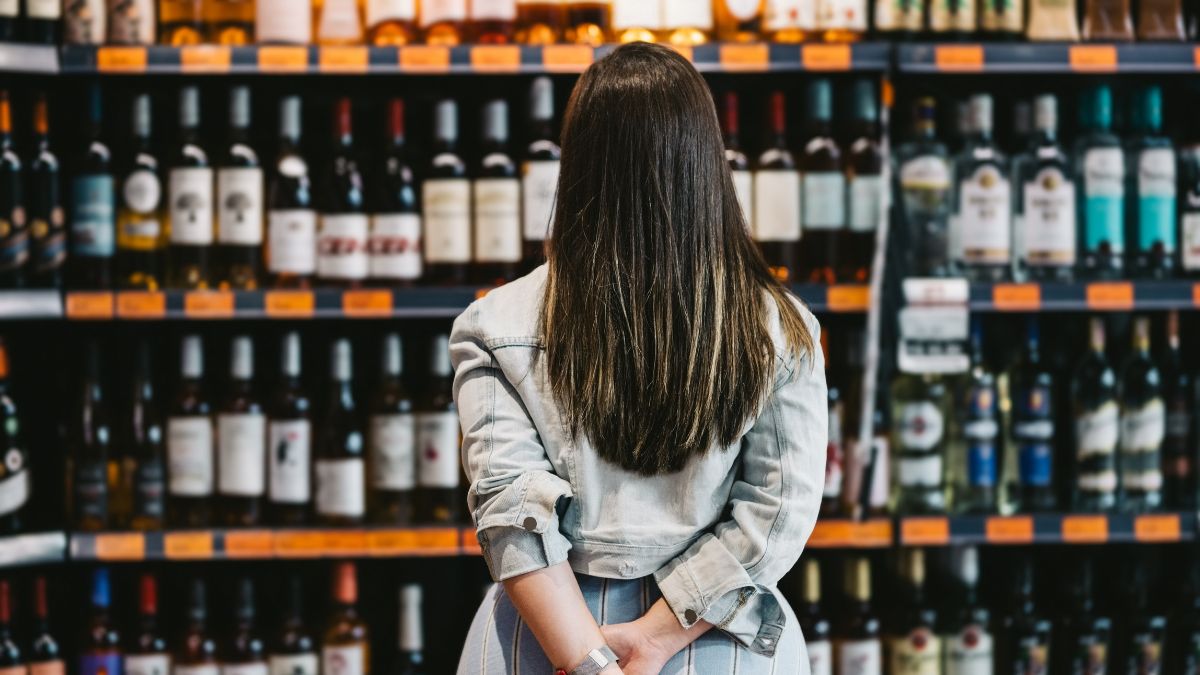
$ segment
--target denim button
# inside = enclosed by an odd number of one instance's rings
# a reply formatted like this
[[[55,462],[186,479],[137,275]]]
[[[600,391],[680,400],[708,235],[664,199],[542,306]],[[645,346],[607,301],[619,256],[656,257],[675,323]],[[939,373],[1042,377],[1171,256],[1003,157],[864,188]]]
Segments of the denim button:
[[[684,617],[685,621],[689,624],[693,624],[699,619],[695,611],[691,609],[689,609],[684,612]]]
[[[634,571],[634,566],[631,562],[627,561],[622,561],[620,565],[620,571],[622,575],[627,577],[632,575]]]
[[[537,520],[531,516],[524,519],[523,524],[524,529],[531,532],[535,530],[537,526]]]

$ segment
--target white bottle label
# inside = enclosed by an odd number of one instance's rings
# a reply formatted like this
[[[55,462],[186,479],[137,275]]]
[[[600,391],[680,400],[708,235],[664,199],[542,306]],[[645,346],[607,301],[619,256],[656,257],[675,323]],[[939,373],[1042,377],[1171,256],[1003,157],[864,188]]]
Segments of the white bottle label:
[[[331,279],[366,279],[369,269],[368,242],[369,218],[364,214],[321,214],[320,227],[317,240],[317,277]]]
[[[314,653],[307,654],[283,655],[273,655],[269,657],[270,675],[319,675],[319,663],[318,656]]]
[[[1200,212],[1189,212],[1182,215],[1181,222],[1182,266],[1184,270],[1193,271],[1200,270]]]
[[[104,0],[73,0],[64,3],[64,42],[68,44],[82,44],[99,45],[105,42],[107,30],[107,14]],[[0,16],[16,18],[19,13],[19,4],[17,0],[1,0],[0,5]]]
[[[169,184],[171,229],[170,230],[170,242],[174,244],[195,245],[210,245],[213,241],[213,171],[209,168],[177,168],[170,171]]]
[[[1023,191],[1022,238],[1024,248],[1023,257],[1028,265],[1073,265],[1076,257],[1076,203],[1074,183],[1067,180],[1057,168],[1049,167],[1040,171],[1033,180],[1025,183]]]
[[[902,188],[906,190],[944,190],[948,188],[950,183],[950,172],[948,164],[945,158],[934,155],[922,155],[909,160],[900,168],[900,180]]]
[[[417,413],[416,418],[416,440],[418,476],[418,484],[424,487],[445,488],[457,487],[459,483],[459,421],[456,412],[436,412],[432,413]]]
[[[804,174],[802,179],[803,187],[803,214],[802,227],[806,230],[828,230],[839,229],[845,226],[845,181],[842,172],[812,172]]]
[[[760,0],[719,0],[724,3],[726,10],[736,19],[740,21],[748,21],[754,18],[759,12]]]
[[[171,675],[171,658],[169,654],[159,653],[157,654],[125,654],[123,662],[124,675]]]
[[[817,28],[824,30],[840,30],[861,32],[866,30],[866,24],[867,12],[865,0],[817,0],[815,9]]]
[[[1175,197],[1176,189],[1176,160],[1174,151],[1170,148],[1155,148],[1144,150],[1140,154],[1138,164],[1138,190],[1139,196]]]
[[[615,31],[630,28],[639,28],[656,30],[663,26],[659,3],[645,0],[613,0],[612,7],[612,24]]]
[[[468,263],[471,259],[471,182],[466,179],[430,179],[423,183],[422,190],[425,230],[425,251],[426,261],[432,263]]]
[[[416,419],[414,414],[374,415],[370,420],[370,471],[372,487],[378,489],[398,491],[414,489],[415,485],[416,457]]]
[[[946,653],[945,666],[945,675],[993,675],[993,639],[984,626],[968,625],[961,632],[942,638]]]
[[[268,215],[269,243],[268,258],[268,270],[274,273],[287,273],[301,275],[312,275],[316,269],[316,231],[317,215],[313,210],[296,209],[292,210],[271,210]]]
[[[167,430],[168,486],[169,494],[177,496],[207,496],[213,493],[214,478],[213,455],[213,426],[210,417],[172,417],[168,419]]]
[[[324,4],[317,29],[319,41],[349,42],[357,43],[362,41],[362,29],[357,0],[324,0]]]
[[[1085,187],[1087,196],[1120,197],[1124,195],[1124,178],[1125,170],[1122,150],[1118,148],[1095,148],[1087,151],[1084,160],[1084,167]]]
[[[1165,434],[1166,419],[1164,403],[1157,397],[1140,408],[1123,410],[1121,417],[1120,448],[1123,453],[1143,453],[1159,451]]]
[[[304,45],[312,43],[311,0],[256,0],[256,29],[257,41],[262,44],[291,44]]]
[[[109,0],[108,5],[107,29],[109,42],[123,44],[150,44],[154,42],[155,20],[155,12],[154,3],[149,0]],[[27,3],[27,8],[32,9],[32,3]]]
[[[738,170],[731,172],[736,196],[749,232],[754,233],[754,224],[752,215],[753,199],[753,174],[749,171]]]
[[[269,675],[268,663],[263,662],[255,663],[223,663],[220,668],[220,675]]]
[[[467,0],[423,0],[420,4],[420,27],[426,28],[436,23],[443,22],[460,22],[465,20],[467,16]]]
[[[1011,194],[1009,180],[992,165],[985,165],[980,167],[968,178],[960,184],[959,217],[958,223],[961,228],[961,244],[964,262],[980,264],[1005,264],[1011,260]]]
[[[473,197],[475,226],[474,259],[479,262],[519,262],[521,258],[520,187],[519,180],[504,178],[493,179],[476,179],[473,186]]]
[[[938,487],[942,481],[943,471],[942,458],[937,454],[912,457],[908,456],[902,456],[897,459],[897,476],[899,484],[906,487]]]
[[[261,168],[246,168],[222,168],[217,171],[218,205],[218,242],[223,244],[253,246],[261,246],[263,239],[263,176]]]
[[[414,213],[397,213],[371,215],[369,244],[369,275],[373,278],[415,280],[421,276],[423,268],[421,232],[421,217]]]
[[[522,210],[524,239],[530,241],[543,241],[549,237],[553,221],[556,193],[560,169],[560,161],[531,161],[524,164],[522,179]]]
[[[217,418],[218,436],[218,493],[225,495],[248,496],[261,496],[265,493],[266,433],[266,420],[262,414],[219,414]]]
[[[23,456],[19,450],[10,450],[6,464],[10,464],[8,467],[9,475],[0,481],[0,515],[5,515],[14,512],[21,507],[28,501],[30,493],[30,471],[23,470],[19,467],[14,471],[11,465],[12,457],[16,457],[16,462],[23,465],[24,461]]]
[[[516,0],[471,0],[470,7],[470,15],[472,20],[488,20],[511,21],[516,19]]]
[[[131,210],[137,213],[144,214],[157,210],[161,199],[161,185],[156,172],[144,169],[133,171],[126,179],[122,187],[122,195],[125,205]]]
[[[833,675],[833,660],[832,645],[830,641],[826,640],[819,641],[807,642],[806,646],[807,648],[810,667],[810,675]]]
[[[366,675],[366,664],[365,645],[357,644],[356,645],[338,646],[327,645],[322,648],[321,657],[321,675]]]
[[[315,464],[316,484],[316,508],[318,514],[355,517],[362,516],[365,510],[364,465],[362,458],[320,459]]]
[[[890,665],[889,672],[893,675],[940,675],[942,654],[940,639],[927,629],[921,628],[913,631],[909,635],[889,640]]]
[[[62,4],[57,0],[26,0],[26,10],[28,18],[39,19],[53,19],[58,20],[61,16],[61,10]]]
[[[815,28],[816,24],[815,8],[817,4],[812,0],[767,0],[765,28],[768,32],[778,31],[786,29],[799,29],[806,30]]]
[[[1080,415],[1076,422],[1076,457],[1081,461],[1096,456],[1111,456],[1117,449],[1120,428],[1118,407],[1115,402],[1109,401],[1097,409]]]
[[[172,675],[220,675],[220,670],[217,664],[207,663],[205,664],[195,664],[191,665],[179,664],[174,664]]]
[[[294,504],[303,504],[309,502],[311,491],[310,487],[311,445],[311,423],[303,418],[295,420],[271,420],[268,427],[269,447],[268,445],[269,499],[274,502]]]
[[[883,672],[881,643],[877,640],[857,640],[855,641],[844,641],[838,645],[836,672],[840,675],[879,675]]]
[[[762,170],[755,173],[754,180],[754,193],[755,239],[761,241],[799,241],[801,234],[801,180],[798,172],[786,170],[782,171]]]
[[[706,31],[711,29],[713,24],[712,2],[697,2],[693,0],[665,0],[662,4],[662,22],[664,27],[669,30],[677,28],[695,28]]]
[[[406,22],[413,21],[416,16],[415,0],[367,0],[366,8],[366,17],[368,28],[388,20],[394,20]]]
[[[901,412],[900,429],[900,440],[904,450],[926,451],[933,449],[941,440],[945,426],[943,416],[937,405],[929,401],[921,401],[904,405]]]
[[[884,185],[882,176],[876,175],[858,175],[851,178],[849,182],[849,216],[848,223],[850,231],[859,232],[865,232],[877,230],[883,216],[883,193]]]

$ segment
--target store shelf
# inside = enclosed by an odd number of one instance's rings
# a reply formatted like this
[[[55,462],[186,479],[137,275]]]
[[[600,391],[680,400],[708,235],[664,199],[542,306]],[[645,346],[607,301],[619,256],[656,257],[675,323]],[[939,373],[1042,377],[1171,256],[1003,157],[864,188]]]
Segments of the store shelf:
[[[63,316],[62,299],[60,294],[57,290],[47,289],[45,290],[24,290],[0,291],[0,319],[8,320],[23,319],[52,319]]]
[[[59,72],[59,57],[58,48],[53,45],[43,45],[12,43],[0,43],[0,72],[17,73],[35,73],[40,74]]]
[[[910,546],[934,546],[976,544],[1009,545],[1040,544],[1169,543],[1195,540],[1196,536],[1196,517],[1194,513],[1140,514],[1041,514],[1006,516],[908,517],[899,519],[899,544]]]
[[[1083,74],[1106,73],[1190,73],[1200,71],[1200,47],[1190,44],[1135,43],[1119,44],[1009,43],[982,43],[930,44],[899,44],[896,53],[896,67],[902,73],[930,73],[953,74],[990,73]]]
[[[259,46],[231,47],[212,45],[181,47],[159,46],[67,46],[62,49],[62,71],[67,73],[162,74],[322,74],[466,74],[579,72],[614,48],[611,44],[595,48],[576,45],[533,46],[515,45],[472,45],[452,47],[421,45],[394,47],[340,46]],[[781,71],[883,71],[891,65],[891,46],[885,43],[831,44],[712,44],[680,49],[703,72]]]
[[[60,562],[64,561],[67,545],[67,536],[62,532],[43,532],[0,537],[0,568]]]
[[[1011,311],[1022,312],[1045,311],[1115,311],[1189,309],[1200,308],[1200,282],[1189,280],[1173,281],[1135,281],[1062,283],[972,284],[970,290],[970,308],[977,311]]]

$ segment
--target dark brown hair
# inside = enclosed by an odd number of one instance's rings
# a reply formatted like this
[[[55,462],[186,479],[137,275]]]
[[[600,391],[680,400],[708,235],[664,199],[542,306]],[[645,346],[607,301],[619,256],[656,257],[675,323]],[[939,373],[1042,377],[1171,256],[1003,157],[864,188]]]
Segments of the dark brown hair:
[[[769,325],[776,306],[788,348],[796,353],[813,348],[813,340],[789,292],[774,279],[751,238],[736,197],[711,94],[699,73],[673,49],[637,42],[618,48],[586,70],[572,93],[564,118],[562,166],[548,255],[549,274],[539,325],[552,390],[573,435],[586,434],[603,459],[646,476],[676,471],[715,444],[732,445],[748,419],[758,414],[775,378],[775,354]]]

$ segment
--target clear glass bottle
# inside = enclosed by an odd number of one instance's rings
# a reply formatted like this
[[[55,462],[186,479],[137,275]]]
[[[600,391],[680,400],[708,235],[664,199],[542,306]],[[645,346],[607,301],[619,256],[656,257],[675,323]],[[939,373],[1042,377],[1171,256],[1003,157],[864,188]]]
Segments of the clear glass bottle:
[[[365,24],[367,29],[367,40],[372,46],[400,46],[415,42],[418,34],[417,21],[417,0],[366,0]]]
[[[1086,0],[1084,11],[1082,29],[1082,38],[1086,41],[1098,41],[1109,42],[1130,41],[1134,40],[1134,35],[1130,0]]]
[[[1008,277],[1011,269],[1012,220],[1011,215],[1011,192],[1008,161],[993,141],[993,104],[990,94],[977,94],[970,98],[970,109],[972,134],[955,163],[956,189],[956,213],[950,237],[955,244],[956,267],[962,270],[969,279],[980,281],[999,281]]]
[[[1028,148],[1015,162],[1015,171],[1018,194],[1016,201],[1019,212],[1014,233],[1015,253],[1019,278],[1041,281],[1070,281],[1075,270],[1077,246],[1076,191],[1072,166],[1057,139],[1057,99],[1049,94],[1036,98],[1034,116],[1035,137]]]
[[[1088,351],[1076,369],[1072,382],[1071,395],[1074,423],[1074,453],[1072,460],[1074,471],[1073,508],[1078,511],[1095,512],[1112,510],[1116,504],[1118,478],[1116,465],[1119,433],[1119,411],[1117,395],[1117,378],[1105,354],[1106,344],[1104,318],[1097,316],[1090,319]]]
[[[895,450],[895,469],[893,497],[893,512],[906,515],[940,514],[946,511],[944,464],[948,447],[951,406],[950,390],[942,376],[930,374],[909,374],[901,374],[892,385],[892,418],[895,422],[892,446]]]
[[[899,147],[896,153],[898,181],[901,189],[900,204],[907,241],[908,275],[913,276],[947,276],[951,274],[951,265],[949,239],[949,223],[951,208],[951,169],[946,146],[936,138],[936,102],[931,98],[923,98],[917,101],[914,138]]]
[[[943,651],[943,674],[948,675],[985,675],[993,672],[994,644],[991,621],[991,613],[979,596],[979,580],[980,574],[979,549],[973,545],[951,549],[953,585],[953,609],[941,614],[939,633]]]

